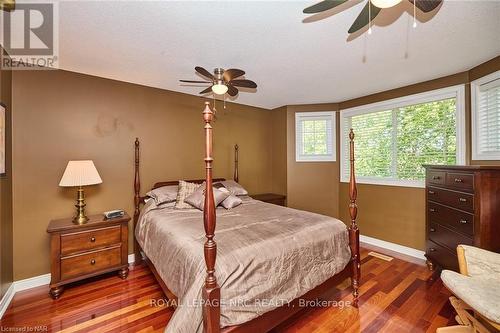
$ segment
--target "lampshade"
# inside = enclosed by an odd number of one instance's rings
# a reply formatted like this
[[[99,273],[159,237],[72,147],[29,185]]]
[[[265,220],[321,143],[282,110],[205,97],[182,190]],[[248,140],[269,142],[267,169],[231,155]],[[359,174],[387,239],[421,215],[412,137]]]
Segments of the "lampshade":
[[[402,1],[403,0],[371,0],[371,3],[375,6],[379,8],[387,8],[392,7],[396,5]]]
[[[89,160],[83,160],[79,161],[69,161],[59,184],[59,186],[67,187],[78,186],[82,186],[98,184],[102,183],[102,180],[99,174],[94,165],[93,161]]]
[[[228,87],[226,85],[219,83],[212,86],[212,91],[216,94],[221,95],[225,94],[228,90]]]

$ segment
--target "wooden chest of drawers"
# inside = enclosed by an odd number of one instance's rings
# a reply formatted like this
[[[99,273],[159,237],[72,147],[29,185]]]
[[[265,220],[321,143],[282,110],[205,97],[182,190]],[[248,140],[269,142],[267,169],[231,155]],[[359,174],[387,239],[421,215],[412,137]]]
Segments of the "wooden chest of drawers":
[[[63,291],[64,285],[76,281],[108,272],[118,271],[121,278],[125,279],[128,274],[128,223],[131,218],[127,215],[121,218],[107,220],[101,215],[93,215],[86,224],[80,225],[73,224],[71,219],[51,220],[47,230],[51,237],[51,272],[50,295],[56,300]]]
[[[428,264],[431,269],[436,265],[444,268],[458,271],[458,264],[456,252],[456,248],[458,244],[472,245],[500,253],[500,166],[440,166],[426,165],[426,256],[428,260]]]

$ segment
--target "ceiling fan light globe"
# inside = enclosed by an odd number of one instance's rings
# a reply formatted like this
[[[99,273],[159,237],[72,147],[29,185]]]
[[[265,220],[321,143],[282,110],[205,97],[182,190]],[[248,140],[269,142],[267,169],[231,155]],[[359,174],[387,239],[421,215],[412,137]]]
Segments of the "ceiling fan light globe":
[[[371,0],[372,5],[373,5],[379,8],[389,8],[394,6],[400,3],[403,0]]]
[[[212,90],[215,94],[219,95],[223,95],[228,91],[228,87],[226,85],[222,84],[216,84],[212,86]]]

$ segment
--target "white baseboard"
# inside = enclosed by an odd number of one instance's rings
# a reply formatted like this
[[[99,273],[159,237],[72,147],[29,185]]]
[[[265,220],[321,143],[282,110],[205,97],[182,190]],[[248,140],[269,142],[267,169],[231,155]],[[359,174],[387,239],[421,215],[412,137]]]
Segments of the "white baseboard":
[[[14,288],[14,284],[11,284],[4,295],[0,300],[0,320],[3,316],[3,315],[7,309],[15,293]]]
[[[13,282],[5,294],[0,300],[0,320],[3,315],[15,294],[16,293],[22,291],[49,284],[51,279],[51,273],[33,277]],[[128,254],[128,263],[130,264],[135,262],[135,254]]]
[[[369,244],[390,250],[396,252],[410,256],[416,258],[424,260],[426,259],[424,255],[426,252],[409,247],[397,244],[374,238],[368,236],[360,235],[360,242]]]

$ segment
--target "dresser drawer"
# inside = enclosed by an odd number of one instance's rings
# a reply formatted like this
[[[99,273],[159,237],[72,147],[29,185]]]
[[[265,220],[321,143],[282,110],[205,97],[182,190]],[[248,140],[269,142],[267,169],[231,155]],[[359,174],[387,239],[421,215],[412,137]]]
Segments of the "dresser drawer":
[[[455,208],[473,213],[474,211],[474,196],[471,194],[463,193],[442,189],[431,187],[427,187],[427,198],[428,200],[443,204]]]
[[[426,257],[434,262],[438,263],[441,267],[458,271],[458,259],[456,253],[451,251],[445,247],[438,244],[432,241],[428,240],[427,239]]]
[[[428,202],[428,218],[430,222],[439,223],[466,235],[473,236],[474,226],[474,215],[454,209],[432,202]]]
[[[439,224],[430,222],[428,237],[431,241],[445,246],[452,251],[456,251],[456,247],[460,244],[469,245],[473,245],[473,240],[470,238],[455,232]]]
[[[473,192],[474,186],[474,175],[472,174],[461,173],[455,172],[447,172],[446,175],[446,179],[445,183],[447,187],[448,186],[456,189],[465,191],[469,192]]]
[[[116,244],[121,242],[121,227],[119,226],[110,227],[104,228],[61,235],[61,254],[66,255],[72,253],[81,252],[102,247]]]
[[[427,182],[431,184],[444,185],[446,180],[446,172],[444,171],[432,170],[428,170],[426,176]]]
[[[114,247],[76,255],[65,257],[61,259],[61,279],[69,279],[73,277],[77,277],[103,270],[109,268],[120,266],[121,262],[121,247]]]

